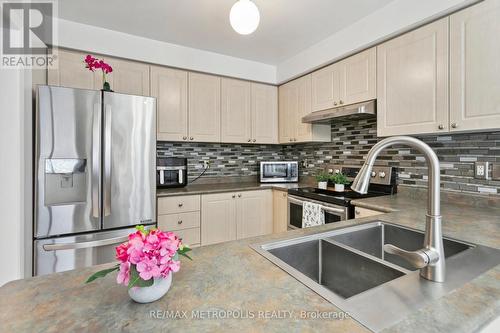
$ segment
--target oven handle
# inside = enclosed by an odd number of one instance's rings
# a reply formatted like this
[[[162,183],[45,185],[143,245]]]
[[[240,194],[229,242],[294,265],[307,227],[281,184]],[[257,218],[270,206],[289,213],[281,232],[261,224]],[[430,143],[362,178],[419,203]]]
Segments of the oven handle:
[[[335,213],[345,213],[345,209],[342,209],[325,206],[320,204],[322,209],[325,211]],[[289,196],[288,199],[290,203],[294,203],[297,204],[302,205],[305,200],[299,200]],[[316,203],[318,201],[313,200],[309,200]]]

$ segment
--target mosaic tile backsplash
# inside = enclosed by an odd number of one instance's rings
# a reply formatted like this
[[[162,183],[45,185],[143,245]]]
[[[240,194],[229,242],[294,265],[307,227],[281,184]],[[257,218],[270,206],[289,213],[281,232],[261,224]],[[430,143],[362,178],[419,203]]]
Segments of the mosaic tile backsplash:
[[[301,161],[300,176],[312,176],[328,164],[361,165],[370,148],[379,140],[376,135],[376,118],[366,120],[354,120],[336,121],[332,123],[332,143],[310,143],[291,145],[258,145],[182,143],[158,142],[158,156],[183,156],[189,159],[189,177],[196,177],[202,170],[202,160],[207,159],[211,160],[211,167],[205,175],[210,176],[258,176],[259,160],[297,160]],[[441,163],[441,183],[443,189],[454,191],[500,195],[500,181],[474,179],[474,161],[500,162],[500,131],[496,132],[422,136],[418,137],[431,146],[437,154]],[[377,160],[377,164],[397,167],[399,185],[422,187],[427,186],[427,169],[424,157],[414,150],[404,146],[384,150]]]

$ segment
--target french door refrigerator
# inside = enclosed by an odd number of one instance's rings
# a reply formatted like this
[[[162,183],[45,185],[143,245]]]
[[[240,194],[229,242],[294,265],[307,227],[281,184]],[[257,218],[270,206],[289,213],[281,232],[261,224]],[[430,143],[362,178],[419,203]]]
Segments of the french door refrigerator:
[[[40,275],[113,261],[115,253],[114,247],[126,240],[129,233],[134,231],[134,225],[152,225],[156,224],[156,102],[154,98],[108,92],[39,85],[36,119],[35,150],[34,247],[34,275]]]

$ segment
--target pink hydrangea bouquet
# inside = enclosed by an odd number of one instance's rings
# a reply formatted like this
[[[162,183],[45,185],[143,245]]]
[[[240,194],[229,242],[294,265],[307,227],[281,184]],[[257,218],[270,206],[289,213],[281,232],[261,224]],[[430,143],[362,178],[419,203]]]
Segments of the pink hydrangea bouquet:
[[[180,239],[172,232],[164,232],[158,229],[145,229],[144,226],[136,226],[137,231],[128,236],[128,241],[119,245],[116,249],[116,258],[119,262],[116,266],[97,272],[88,278],[86,284],[98,278],[103,277],[114,271],[118,271],[116,282],[128,286],[129,289],[133,287],[148,287],[152,285],[155,278],[165,278],[174,272],[178,272],[180,268],[180,263],[179,256],[184,256],[191,260],[187,254],[191,249],[182,243]]]
[[[103,61],[105,60],[100,60],[90,55],[87,55],[84,60],[85,64],[86,64],[86,68],[93,72],[97,69],[101,69],[102,70],[103,80],[103,90],[110,91],[111,91],[110,85],[108,81],[107,83],[106,75],[112,72],[113,68],[108,64]]]

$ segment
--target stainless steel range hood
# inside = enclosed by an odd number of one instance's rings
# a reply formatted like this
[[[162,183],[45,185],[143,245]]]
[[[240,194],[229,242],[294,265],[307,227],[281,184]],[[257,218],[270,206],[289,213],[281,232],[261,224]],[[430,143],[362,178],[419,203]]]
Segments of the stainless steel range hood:
[[[303,123],[329,123],[333,119],[337,118],[350,119],[360,119],[371,118],[376,116],[376,100],[371,100],[369,101],[355,104],[344,106],[334,108],[320,111],[313,112],[303,117],[302,120]]]

